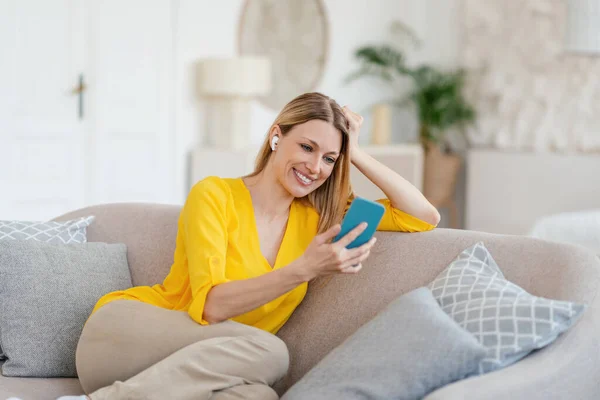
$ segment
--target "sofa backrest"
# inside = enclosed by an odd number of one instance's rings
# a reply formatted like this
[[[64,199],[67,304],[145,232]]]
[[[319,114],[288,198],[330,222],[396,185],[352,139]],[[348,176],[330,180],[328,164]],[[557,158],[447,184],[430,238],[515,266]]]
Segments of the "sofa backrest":
[[[520,236],[499,235],[465,230],[437,229],[430,232],[415,233],[377,232],[378,241],[359,274],[334,276],[331,280],[324,278],[311,282],[306,296],[289,320],[277,334],[288,346],[291,362],[287,376],[274,386],[281,395],[326,355],[397,297],[419,287],[428,285],[461,251],[482,240],[507,278],[535,295],[561,300],[569,300],[591,305],[598,291],[600,279],[600,260],[592,253],[581,247],[548,242]],[[583,320],[592,317],[596,310],[589,309]]]
[[[169,271],[173,262],[177,230],[177,224],[181,207],[174,205],[135,203],[120,203],[88,207],[65,214],[54,220],[62,221],[92,215],[96,216],[95,221],[87,228],[87,237],[89,242],[123,243],[127,245],[127,257],[134,286],[161,284]]]

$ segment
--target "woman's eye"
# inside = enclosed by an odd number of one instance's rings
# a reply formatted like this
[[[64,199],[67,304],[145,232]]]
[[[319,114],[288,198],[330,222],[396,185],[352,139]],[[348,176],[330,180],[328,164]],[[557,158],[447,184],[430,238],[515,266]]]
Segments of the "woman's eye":
[[[304,150],[308,152],[312,151],[312,148],[309,146],[305,144],[301,144],[301,146]]]
[[[326,157],[325,159],[327,163],[331,164],[335,163],[335,159],[334,159],[331,157]]]

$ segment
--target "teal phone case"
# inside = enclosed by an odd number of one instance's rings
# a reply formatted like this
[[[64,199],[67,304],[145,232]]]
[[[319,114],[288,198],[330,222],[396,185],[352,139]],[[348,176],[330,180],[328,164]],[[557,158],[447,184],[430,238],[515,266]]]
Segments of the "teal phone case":
[[[369,241],[374,234],[384,214],[385,210],[384,206],[379,203],[359,197],[356,197],[352,202],[341,224],[341,232],[333,239],[334,243],[344,236],[362,222],[367,222],[368,226],[355,240],[346,247],[347,249],[358,247]]]

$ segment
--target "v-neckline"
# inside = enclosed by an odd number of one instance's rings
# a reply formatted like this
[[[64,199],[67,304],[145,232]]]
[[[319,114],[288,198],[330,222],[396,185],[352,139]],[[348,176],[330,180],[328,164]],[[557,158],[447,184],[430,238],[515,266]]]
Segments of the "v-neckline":
[[[254,207],[251,194],[242,177],[238,179],[248,199],[248,203],[252,228],[252,232],[251,237],[253,246],[257,248],[261,258],[266,266],[271,270],[277,269],[280,265],[282,249],[291,230],[292,221],[294,221],[293,217],[295,210],[295,201],[292,201],[290,206],[288,218],[282,239],[277,252],[274,264],[272,266],[262,252],[260,244],[260,240]]]

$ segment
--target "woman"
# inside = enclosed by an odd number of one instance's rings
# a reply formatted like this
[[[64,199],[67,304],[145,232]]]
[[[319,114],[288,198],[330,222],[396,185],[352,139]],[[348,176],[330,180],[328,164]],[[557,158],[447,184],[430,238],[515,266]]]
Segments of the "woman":
[[[285,106],[268,132],[253,174],[238,179],[206,178],[192,188],[180,215],[174,263],[163,284],[150,287],[138,287],[108,294],[100,299],[82,333],[77,351],[77,368],[82,386],[91,399],[278,399],[271,386],[287,373],[289,358],[285,344],[274,335],[286,322],[305,295],[308,282],[314,278],[336,274],[357,274],[375,242],[375,238],[358,248],[349,250],[344,248],[366,228],[360,225],[335,244],[330,242],[340,231],[339,223],[352,198],[349,178],[351,162],[384,192],[388,199],[380,200],[386,210],[378,230],[419,231],[432,229],[440,221],[438,212],[415,187],[361,150],[357,142],[363,118],[320,93],[307,93],[296,98]]]

